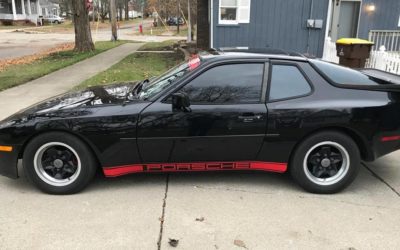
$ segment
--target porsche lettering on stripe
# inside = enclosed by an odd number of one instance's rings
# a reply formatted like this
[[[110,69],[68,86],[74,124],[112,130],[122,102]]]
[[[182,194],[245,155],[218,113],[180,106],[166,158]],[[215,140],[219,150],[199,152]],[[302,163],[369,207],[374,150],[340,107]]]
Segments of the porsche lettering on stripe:
[[[262,162],[256,161],[252,161],[250,162],[219,162],[175,163],[168,163],[146,164],[139,164],[119,166],[113,167],[104,167],[103,171],[106,177],[115,177],[128,174],[143,172],[169,172],[192,171],[210,171],[233,170],[258,170],[263,171],[276,172],[281,173],[286,172],[287,168],[287,163]]]

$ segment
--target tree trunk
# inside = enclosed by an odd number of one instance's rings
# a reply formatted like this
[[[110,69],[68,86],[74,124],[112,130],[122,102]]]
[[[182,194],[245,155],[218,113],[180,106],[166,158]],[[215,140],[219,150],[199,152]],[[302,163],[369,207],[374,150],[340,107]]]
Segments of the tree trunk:
[[[117,14],[117,10],[115,2],[115,0],[110,0],[110,14],[111,22],[112,34],[111,41],[117,41],[118,37],[117,36],[117,22],[116,18]]]
[[[88,12],[86,8],[86,1],[72,1],[73,18],[75,33],[75,46],[74,50],[79,52],[83,52],[92,51],[95,49],[92,39],[90,27],[89,23],[89,19]]]
[[[123,10],[122,6],[119,6],[119,20],[121,23],[122,19],[122,14]]]
[[[208,18],[209,14],[209,10],[208,1],[206,0],[198,0],[197,3],[197,47],[200,48],[204,49],[208,49],[210,45],[210,27]]]
[[[129,20],[129,0],[125,0],[125,20]]]

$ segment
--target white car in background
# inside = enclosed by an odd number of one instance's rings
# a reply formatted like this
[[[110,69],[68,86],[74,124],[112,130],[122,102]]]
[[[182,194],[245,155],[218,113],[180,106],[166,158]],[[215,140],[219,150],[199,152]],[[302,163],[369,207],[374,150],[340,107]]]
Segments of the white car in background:
[[[65,20],[65,19],[56,15],[48,15],[43,17],[44,22],[59,24],[63,23]]]

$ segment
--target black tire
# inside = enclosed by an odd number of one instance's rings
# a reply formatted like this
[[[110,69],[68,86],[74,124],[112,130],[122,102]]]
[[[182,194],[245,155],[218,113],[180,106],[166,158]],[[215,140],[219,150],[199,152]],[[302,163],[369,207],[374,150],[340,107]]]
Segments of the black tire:
[[[88,146],[78,138],[67,133],[59,132],[51,132],[37,136],[28,143],[23,155],[23,166],[25,174],[31,182],[44,192],[52,194],[73,194],[81,191],[86,187],[95,175],[97,167],[97,162]],[[53,168],[50,170],[44,170],[49,168],[43,165],[47,165]],[[44,161],[41,159],[49,159],[49,161]],[[63,181],[66,183],[58,183],[58,181]],[[52,176],[55,172],[56,176]],[[56,159],[58,161],[56,166]]]
[[[360,153],[357,144],[348,136],[342,133],[334,131],[327,131],[317,133],[308,137],[297,146],[290,162],[289,170],[292,177],[299,185],[309,192],[321,194],[327,194],[336,193],[342,190],[352,183],[359,171],[360,165]],[[342,156],[342,161],[339,160]]]
[[[55,24],[59,24],[61,23],[57,20],[55,20],[54,22]]]

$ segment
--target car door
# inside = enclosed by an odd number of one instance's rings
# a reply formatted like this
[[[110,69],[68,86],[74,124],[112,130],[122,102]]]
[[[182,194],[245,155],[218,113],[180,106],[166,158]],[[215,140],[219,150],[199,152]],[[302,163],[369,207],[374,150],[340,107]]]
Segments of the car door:
[[[269,79],[267,96],[268,120],[268,127],[265,141],[258,157],[259,161],[283,162],[287,162],[294,147],[299,140],[313,129],[316,122],[321,124],[325,121],[315,115],[319,113],[318,106],[313,106],[313,102],[318,100],[313,96],[314,88],[308,74],[311,76],[316,73],[308,62],[300,61],[278,60],[272,60],[270,64]],[[325,97],[319,97],[324,99]]]
[[[265,103],[265,96],[264,73],[267,68],[264,62],[245,61],[240,63],[229,63],[221,65],[213,66],[173,91],[185,93],[191,101],[190,112],[178,111],[173,111],[170,96],[155,102],[144,110],[141,115],[141,119],[138,126],[138,145],[143,162],[156,162],[175,163],[217,161],[232,161],[255,160],[260,149],[266,132],[267,118],[267,109]]]

